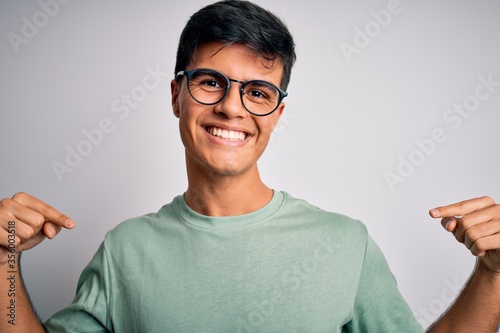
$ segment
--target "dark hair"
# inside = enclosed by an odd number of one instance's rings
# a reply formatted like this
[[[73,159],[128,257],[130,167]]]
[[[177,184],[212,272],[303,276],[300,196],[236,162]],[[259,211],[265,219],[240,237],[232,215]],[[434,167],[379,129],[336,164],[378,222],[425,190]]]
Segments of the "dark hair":
[[[240,0],[225,0],[208,5],[192,15],[182,32],[179,43],[175,68],[175,73],[185,69],[191,60],[198,46],[212,42],[224,42],[228,45],[235,43],[241,43],[253,49],[260,55],[269,60],[281,60],[284,71],[280,87],[285,91],[290,80],[292,66],[296,60],[295,45],[292,36],[283,21],[271,12],[248,1]]]

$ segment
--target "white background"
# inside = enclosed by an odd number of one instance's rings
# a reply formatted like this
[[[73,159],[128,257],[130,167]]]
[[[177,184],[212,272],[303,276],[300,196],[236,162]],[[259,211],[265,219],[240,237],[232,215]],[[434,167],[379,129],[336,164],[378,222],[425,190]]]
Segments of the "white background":
[[[467,118],[451,121],[444,118],[454,105],[472,101],[481,77],[500,83],[500,38],[499,1],[451,1],[400,0],[396,13],[381,26],[372,13],[392,8],[388,1],[309,1],[262,0],[258,3],[282,16],[296,39],[298,59],[292,75],[285,114],[260,165],[264,181],[273,188],[286,191],[320,207],[362,219],[385,254],[407,301],[424,327],[449,303],[450,295],[456,294],[456,284],[464,284],[475,263],[471,254],[427,214],[430,208],[485,194],[500,200],[499,156],[500,90],[498,84]],[[23,256],[24,275],[32,300],[42,320],[71,302],[79,275],[108,231],[124,219],[154,211],[186,189],[183,149],[177,130],[177,120],[171,113],[169,83],[173,72],[178,36],[190,15],[211,1],[70,1],[48,17],[37,1],[0,1],[0,148],[0,197],[10,197],[19,190],[31,193],[71,216],[79,224],[72,232],[64,231],[54,240],[45,242]],[[109,119],[114,129],[102,139],[71,173],[64,173],[60,182],[53,168],[54,161],[64,165],[68,146],[75,150],[86,139],[82,131],[95,129],[103,119]],[[112,102],[139,89],[150,68],[169,74],[125,117],[112,111]],[[388,172],[398,174],[401,158],[420,164],[405,174],[403,180],[390,186],[384,175]],[[38,23],[38,31],[18,45],[10,41],[14,33],[22,38],[25,22]],[[415,141],[426,142],[437,128],[445,139],[421,153]],[[346,57],[341,48],[341,42],[357,47],[359,52]],[[364,46],[357,31],[367,28],[369,44]]]

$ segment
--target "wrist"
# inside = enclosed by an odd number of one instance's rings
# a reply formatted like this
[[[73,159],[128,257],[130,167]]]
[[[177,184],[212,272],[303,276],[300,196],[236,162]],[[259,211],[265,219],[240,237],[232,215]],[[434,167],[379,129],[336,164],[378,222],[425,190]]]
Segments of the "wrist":
[[[486,263],[484,257],[477,257],[476,264],[476,270],[483,272],[484,274],[488,274],[492,276],[496,276],[500,278],[500,269],[496,269],[491,267]]]
[[[8,249],[1,247],[0,250],[0,271],[16,270],[19,266],[20,252],[18,252],[14,249]]]
[[[494,290],[500,290],[500,272],[493,269],[484,263],[482,259],[478,257],[476,264],[474,272],[472,276],[472,279],[477,281],[483,284],[487,284],[491,288],[497,288]]]

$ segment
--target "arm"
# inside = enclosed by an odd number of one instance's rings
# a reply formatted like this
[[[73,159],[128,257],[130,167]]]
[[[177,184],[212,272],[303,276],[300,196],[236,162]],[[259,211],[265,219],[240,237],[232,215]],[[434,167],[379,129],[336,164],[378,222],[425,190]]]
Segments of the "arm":
[[[32,196],[22,193],[18,193],[11,199],[4,199],[0,201],[0,278],[2,282],[0,286],[0,332],[28,332],[32,333],[45,332],[32,308],[29,298],[26,292],[20,271],[19,256],[21,252],[36,246],[46,238],[54,238],[63,227],[70,229],[75,226],[73,221],[53,208]]]
[[[465,245],[474,255],[478,257],[476,267],[469,280],[455,302],[441,318],[428,331],[433,333],[440,332],[496,332],[500,319],[500,207],[490,197],[482,197],[447,206],[437,208],[430,211],[431,216],[435,218],[442,218],[441,222],[444,228],[453,234],[457,240]]]
[[[0,289],[0,309],[2,309],[2,320],[0,323],[0,330],[3,332],[45,332],[40,323],[33,310],[28,296],[26,292],[19,268],[19,254],[15,253],[10,258],[8,264],[0,267],[0,277],[2,281]]]

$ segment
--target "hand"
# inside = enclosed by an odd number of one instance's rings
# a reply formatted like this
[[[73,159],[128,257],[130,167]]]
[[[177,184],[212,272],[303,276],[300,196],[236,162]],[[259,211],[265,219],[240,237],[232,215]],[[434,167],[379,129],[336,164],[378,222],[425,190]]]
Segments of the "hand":
[[[52,239],[60,232],[61,228],[71,229],[76,225],[75,222],[49,205],[34,197],[25,193],[17,193],[10,199],[7,198],[0,201],[0,267],[4,266],[7,261],[9,242],[9,235],[11,240],[10,247],[14,241],[16,252],[24,251],[34,247],[40,243],[46,238]]]
[[[496,204],[490,197],[484,197],[476,198],[445,206],[434,208],[428,212],[434,218],[441,218],[441,225],[448,231],[454,234],[455,238],[469,249],[473,255],[479,257],[479,263],[492,273],[500,273],[500,205]]]

